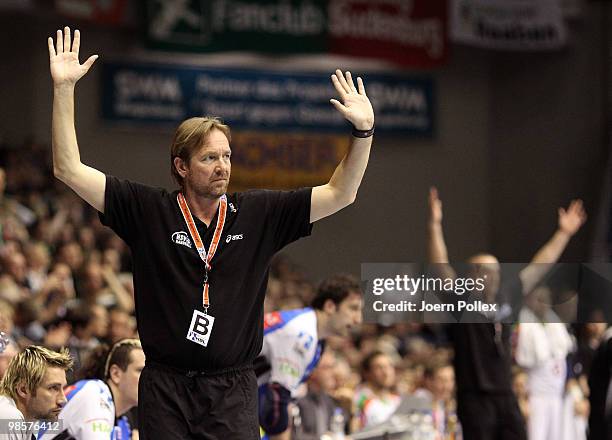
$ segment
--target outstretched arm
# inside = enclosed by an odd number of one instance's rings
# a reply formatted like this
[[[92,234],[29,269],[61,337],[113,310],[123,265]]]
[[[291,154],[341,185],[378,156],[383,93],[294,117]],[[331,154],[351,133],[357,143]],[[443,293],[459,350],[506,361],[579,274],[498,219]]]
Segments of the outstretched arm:
[[[74,190],[77,194],[98,211],[103,212],[104,206],[105,175],[97,170],[81,163],[74,122],[74,91],[76,83],[91,68],[98,55],[91,56],[81,65],[78,59],[80,40],[80,32],[76,29],[73,42],[71,39],[70,29],[66,26],[63,32],[58,29],[55,47],[52,37],[48,37],[48,45],[50,61],[50,70],[53,81],[54,98],[53,103],[52,126],[52,140],[54,175]]]
[[[431,187],[429,193],[429,207],[428,236],[428,254],[429,262],[435,265],[434,269],[438,271],[444,276],[450,278],[454,278],[456,274],[454,270],[449,264],[448,254],[443,232],[442,223],[443,214],[442,203],[438,196],[438,192],[436,187]]]
[[[549,241],[542,246],[534,256],[530,264],[520,272],[520,276],[523,286],[523,291],[526,295],[539,283],[550,269],[553,263],[557,262],[567,245],[572,236],[579,230],[586,220],[586,213],[584,209],[582,200],[576,199],[571,202],[567,210],[559,207],[558,214],[558,228]]]
[[[314,222],[330,215],[353,203],[367,166],[372,140],[372,136],[365,138],[353,137],[352,143],[347,154],[342,160],[327,184],[315,187],[312,189],[310,223]],[[355,87],[351,74],[347,71],[345,77],[339,69],[331,76],[333,84],[340,97],[341,102],[334,99],[329,100],[335,107],[348,121],[352,123],[356,130],[366,131],[374,128],[374,115],[372,106],[367,96],[363,82],[361,78],[357,77],[357,88]]]
[[[448,254],[443,232],[442,223],[443,212],[442,207],[442,202],[439,198],[437,188],[431,186],[429,194],[429,214],[428,231],[429,233],[428,248],[429,259],[430,263],[448,263]]]

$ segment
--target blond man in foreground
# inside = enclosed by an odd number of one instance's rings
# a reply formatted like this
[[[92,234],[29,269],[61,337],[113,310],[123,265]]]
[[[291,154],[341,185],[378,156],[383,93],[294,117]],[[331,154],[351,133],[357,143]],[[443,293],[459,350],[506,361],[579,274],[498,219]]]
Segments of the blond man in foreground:
[[[39,346],[29,346],[22,352],[16,355],[11,362],[5,375],[0,384],[0,439],[21,440],[31,440],[41,424],[56,423],[60,412],[66,401],[63,389],[66,385],[66,370],[72,368],[73,362],[66,349],[58,353]]]

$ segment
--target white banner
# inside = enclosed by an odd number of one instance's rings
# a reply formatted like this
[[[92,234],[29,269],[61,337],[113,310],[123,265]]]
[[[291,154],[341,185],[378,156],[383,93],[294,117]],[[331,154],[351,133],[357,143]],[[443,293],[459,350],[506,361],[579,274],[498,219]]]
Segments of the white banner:
[[[561,0],[450,0],[450,36],[452,41],[485,48],[508,50],[547,50],[561,48],[566,44],[567,34],[561,6]]]

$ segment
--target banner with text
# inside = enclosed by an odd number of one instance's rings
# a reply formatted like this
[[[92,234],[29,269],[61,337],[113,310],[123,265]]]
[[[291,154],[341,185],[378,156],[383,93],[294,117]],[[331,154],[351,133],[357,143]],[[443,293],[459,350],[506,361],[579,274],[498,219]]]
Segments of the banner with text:
[[[566,45],[567,33],[560,0],[451,0],[450,7],[450,37],[452,41],[485,48],[508,50],[547,50],[558,49]]]
[[[344,135],[299,134],[293,133],[275,134],[256,132],[240,132],[232,132],[232,164],[231,191],[240,191],[252,188],[286,189],[317,186],[325,183],[329,180],[337,166],[348,150],[350,138]]]
[[[198,52],[229,51],[252,51],[266,53],[316,53],[327,52],[344,55],[384,59],[398,64],[419,67],[435,67],[445,63],[448,50],[446,0],[414,0],[410,1],[380,0],[374,2],[366,0],[147,0],[147,43],[151,48],[167,50]]]
[[[213,69],[200,67],[136,63],[106,62],[102,67],[102,114],[104,119],[111,122],[153,124],[175,124],[191,116],[208,115],[219,116],[235,130],[283,131],[350,134],[350,126],[328,101],[337,95],[328,74],[285,73],[230,69]],[[366,91],[375,109],[377,135],[386,133],[432,137],[434,124],[434,88],[432,78],[363,74]]]

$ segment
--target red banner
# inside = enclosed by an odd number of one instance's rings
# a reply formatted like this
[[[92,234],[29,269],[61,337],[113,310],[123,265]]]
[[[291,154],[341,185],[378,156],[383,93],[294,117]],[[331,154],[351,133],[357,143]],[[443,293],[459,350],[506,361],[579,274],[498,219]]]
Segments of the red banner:
[[[330,39],[330,51],[334,53],[384,59],[400,64],[426,68],[439,66],[445,63],[448,51],[447,4],[446,0],[381,0],[373,2],[369,0],[330,0],[328,11],[328,28]]]
[[[56,10],[61,14],[68,17],[85,20],[102,24],[121,25],[126,24],[129,19],[128,8],[129,0],[55,0]]]

